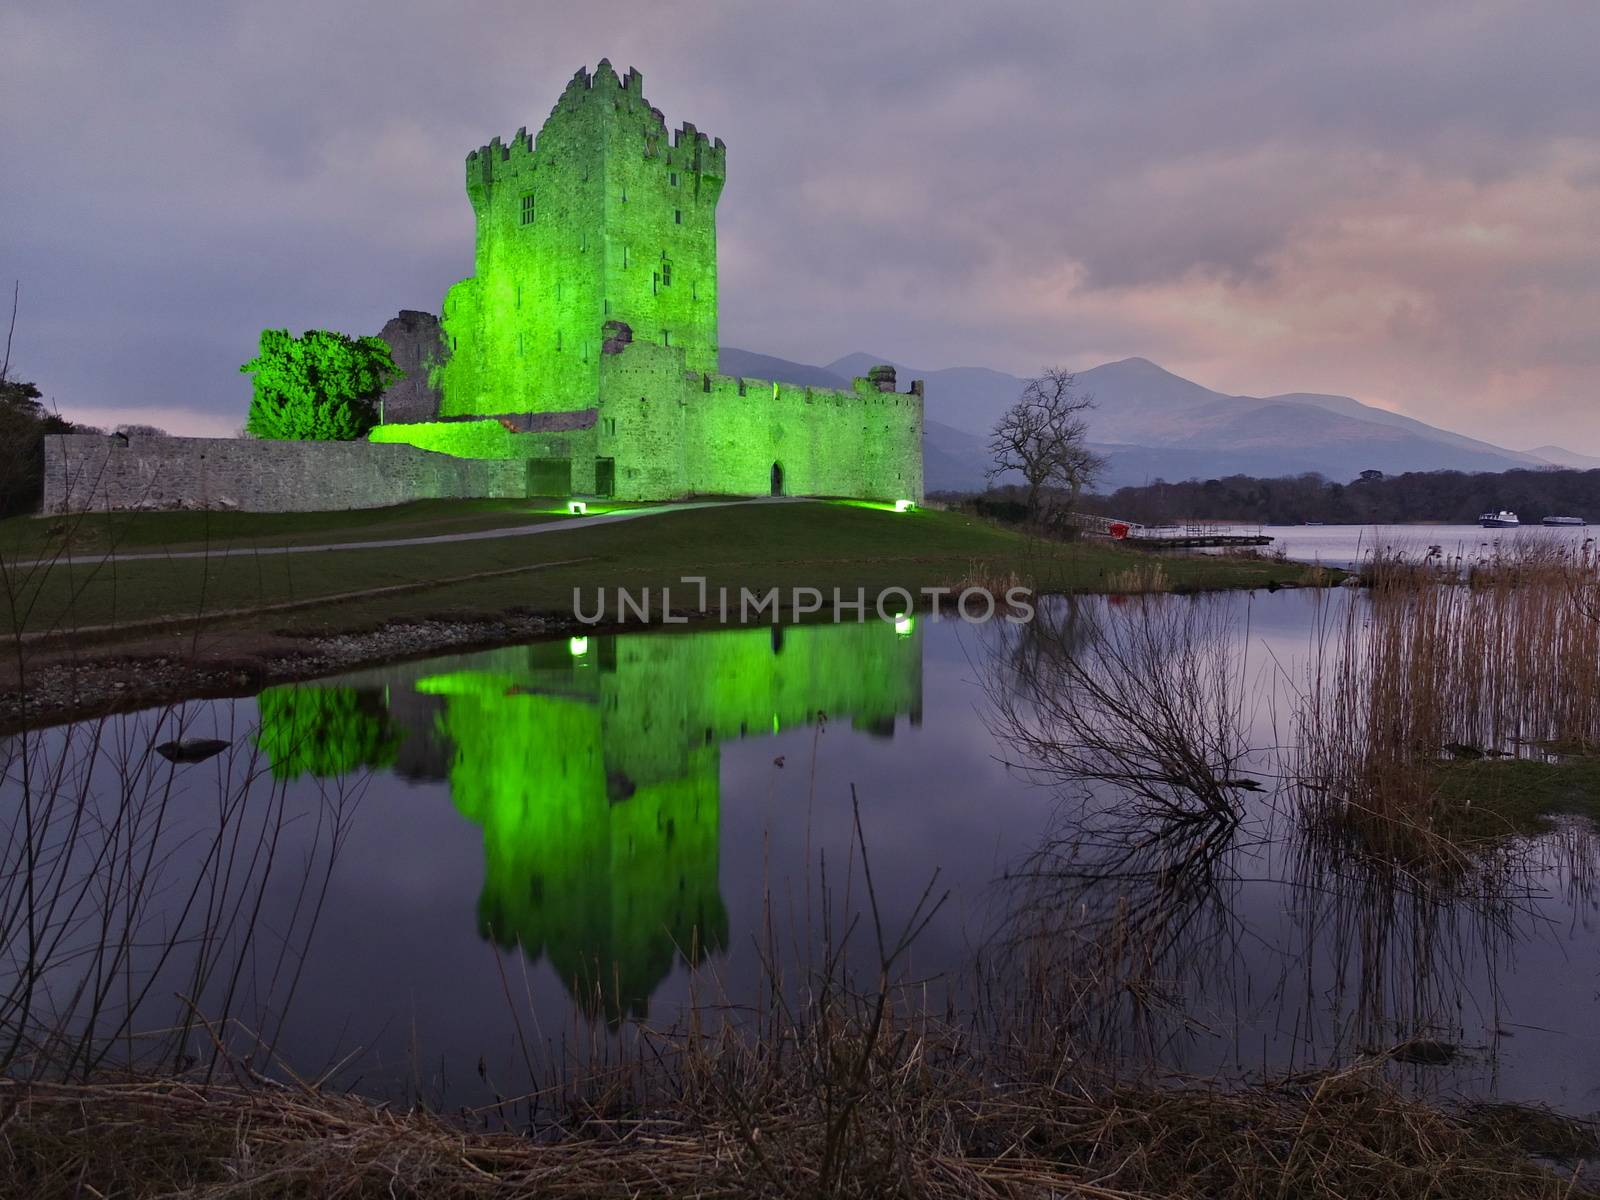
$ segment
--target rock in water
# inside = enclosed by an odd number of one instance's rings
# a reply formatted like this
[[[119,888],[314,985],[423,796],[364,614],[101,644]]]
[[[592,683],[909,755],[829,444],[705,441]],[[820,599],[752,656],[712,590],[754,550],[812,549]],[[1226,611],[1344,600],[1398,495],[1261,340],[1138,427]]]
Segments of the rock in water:
[[[166,742],[155,747],[157,753],[170,762],[179,763],[198,763],[213,757],[229,747],[229,742],[216,739],[187,739]]]

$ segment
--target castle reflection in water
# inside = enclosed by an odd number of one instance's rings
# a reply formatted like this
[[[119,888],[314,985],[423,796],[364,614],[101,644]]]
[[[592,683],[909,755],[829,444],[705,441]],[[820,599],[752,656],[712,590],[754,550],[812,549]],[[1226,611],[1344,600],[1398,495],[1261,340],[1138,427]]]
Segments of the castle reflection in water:
[[[390,769],[409,779],[447,781],[455,808],[483,829],[485,868],[476,921],[481,936],[536,959],[546,955],[580,1005],[608,1016],[643,1015],[650,995],[681,956],[693,963],[727,945],[728,919],[719,888],[720,747],[726,742],[826,720],[892,737],[897,715],[921,723],[923,637],[910,617],[895,624],[880,622],[587,637],[458,656],[445,674],[434,663],[391,666],[318,685],[273,688],[261,694],[258,742],[279,778],[335,776],[362,769]]]

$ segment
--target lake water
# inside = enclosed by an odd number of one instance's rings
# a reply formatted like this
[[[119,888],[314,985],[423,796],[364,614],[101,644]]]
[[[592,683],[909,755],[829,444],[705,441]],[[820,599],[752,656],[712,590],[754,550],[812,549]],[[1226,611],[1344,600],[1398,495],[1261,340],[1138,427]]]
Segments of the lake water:
[[[1404,525],[1244,526],[1219,527],[1219,532],[1262,533],[1275,539],[1268,552],[1283,551],[1290,559],[1346,568],[1371,555],[1375,548],[1420,558],[1436,547],[1438,555],[1469,560],[1490,556],[1514,544],[1525,542],[1553,542],[1577,546],[1594,538],[1596,530],[1589,527],[1551,527],[1528,525],[1513,529],[1486,529],[1476,525],[1444,524],[1408,524]]]
[[[1600,1107],[1594,855],[1584,828],[1564,825],[1505,854],[1490,885],[1435,884],[1321,852],[1278,787],[1274,757],[1319,619],[1360,597],[1290,593],[1096,600],[1047,610],[1048,633],[935,621],[595,636],[396,665],[237,700],[207,701],[34,733],[0,746],[1,806],[15,847],[26,814],[45,853],[31,867],[41,892],[98,871],[107,878],[58,920],[62,951],[93,943],[101,910],[139,931],[129,952],[141,1028],[199,1010],[236,1021],[299,1073],[461,1104],[518,1091],[544,1065],[603,1043],[630,1018],[669,1024],[693,994],[747,1004],[761,989],[763,944],[796,965],[815,952],[825,882],[837,910],[864,904],[855,810],[886,922],[904,919],[932,877],[951,896],[914,948],[912,970],[961,995],[975,960],[1003,974],[1016,933],[1040,914],[1103,965],[1137,945],[1139,1001],[1115,986],[1083,1022],[1094,1052],[1133,1070],[1182,1070],[1239,1077],[1330,1064],[1422,1036],[1461,1048],[1453,1063],[1393,1068],[1417,1088],[1543,1101],[1577,1113]],[[1257,780],[1235,825],[1162,821],[1109,784],[1064,778],[1037,754],[1050,729],[1015,685],[1019,663],[1048,682],[1047,642],[1070,646],[1074,628],[1132,622],[1150,610],[1198,612],[1227,638],[1238,685],[1244,770]],[[175,767],[151,750],[179,735],[227,743],[214,759]],[[64,951],[33,984],[61,1009],[84,972]],[[27,949],[14,921],[0,970],[0,995],[16,996]],[[219,947],[204,970],[192,962],[198,927]],[[1029,866],[1049,882],[1025,894],[1015,876]],[[14,872],[0,902],[18,897]]]

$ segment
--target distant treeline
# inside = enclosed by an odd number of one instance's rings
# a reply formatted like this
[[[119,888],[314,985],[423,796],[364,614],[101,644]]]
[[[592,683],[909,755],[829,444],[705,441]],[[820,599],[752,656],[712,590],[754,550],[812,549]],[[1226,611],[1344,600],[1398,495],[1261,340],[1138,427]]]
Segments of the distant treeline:
[[[1414,472],[1388,476],[1372,471],[1349,483],[1334,483],[1317,474],[1278,478],[1230,477],[1120,488],[1109,495],[1084,496],[1081,506],[1085,511],[1151,524],[1190,520],[1212,520],[1254,524],[1295,524],[1307,522],[1366,524],[1421,522],[1471,523],[1483,512],[1505,509],[1516,511],[1524,522],[1536,523],[1546,516],[1576,516],[1600,523],[1600,471],[1536,469],[1496,473]]]

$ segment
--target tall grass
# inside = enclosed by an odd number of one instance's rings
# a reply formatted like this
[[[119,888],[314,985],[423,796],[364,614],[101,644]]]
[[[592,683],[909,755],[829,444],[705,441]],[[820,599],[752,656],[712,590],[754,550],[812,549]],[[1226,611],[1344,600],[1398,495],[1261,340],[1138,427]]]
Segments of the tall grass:
[[[1329,601],[1319,615],[1288,768],[1312,811],[1382,852],[1398,857],[1451,855],[1451,809],[1439,796],[1439,765],[1448,758],[1600,749],[1600,624],[1592,605],[1600,579],[1600,561],[1589,542],[1578,548],[1524,541],[1478,560],[1449,566],[1385,559],[1369,562],[1366,592]]]

